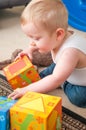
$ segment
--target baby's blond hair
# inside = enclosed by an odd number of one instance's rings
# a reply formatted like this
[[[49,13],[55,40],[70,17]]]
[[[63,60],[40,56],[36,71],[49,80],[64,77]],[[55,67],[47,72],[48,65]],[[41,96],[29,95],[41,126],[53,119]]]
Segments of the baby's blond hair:
[[[59,0],[32,0],[27,6],[23,12],[21,18],[21,24],[23,24],[23,25],[27,23],[28,22],[32,22],[36,24],[36,26],[41,25],[42,27],[50,32],[52,32],[56,30],[58,28],[62,28],[66,30],[67,30],[68,22],[68,14],[66,9],[62,2]]]

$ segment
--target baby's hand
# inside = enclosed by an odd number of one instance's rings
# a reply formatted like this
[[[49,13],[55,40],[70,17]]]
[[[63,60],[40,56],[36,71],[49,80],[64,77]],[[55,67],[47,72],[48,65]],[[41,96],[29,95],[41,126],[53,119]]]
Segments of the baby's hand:
[[[20,52],[16,58],[13,60],[15,61],[20,58],[21,58],[26,55],[27,56],[28,56],[27,53],[26,54],[23,50],[22,52]]]
[[[9,96],[8,94],[8,98],[12,98],[13,100],[21,97],[28,91],[26,87],[22,88],[18,88],[13,91]]]

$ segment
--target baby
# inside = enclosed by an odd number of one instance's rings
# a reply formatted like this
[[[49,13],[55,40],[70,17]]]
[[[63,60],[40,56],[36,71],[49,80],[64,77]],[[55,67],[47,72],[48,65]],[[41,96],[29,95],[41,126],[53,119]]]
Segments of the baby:
[[[36,50],[37,50],[42,53],[44,53],[51,52],[52,58],[54,63],[45,70],[40,73],[40,75],[42,79],[23,88],[19,88],[15,90],[7,97],[14,99],[22,97],[25,93],[29,91],[33,91],[43,93],[47,93],[47,92],[57,88],[61,85],[63,89],[69,100],[74,104],[80,107],[85,107],[86,109],[86,78],[85,80],[86,74],[86,39],[71,31],[68,31],[68,14],[66,9],[63,3],[59,0],[32,0],[26,7],[22,14],[21,19],[21,25],[22,29],[27,36],[30,40],[30,44],[29,48],[21,53],[20,52],[20,56],[27,54],[31,60],[32,58],[32,53]]]

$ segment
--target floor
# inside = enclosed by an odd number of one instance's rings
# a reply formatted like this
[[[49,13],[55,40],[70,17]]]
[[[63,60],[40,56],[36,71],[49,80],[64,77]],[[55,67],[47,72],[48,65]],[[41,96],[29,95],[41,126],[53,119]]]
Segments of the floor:
[[[18,48],[24,49],[28,47],[29,40],[28,39],[22,31],[20,25],[20,16],[24,8],[23,6],[21,7],[17,7],[10,9],[8,9],[0,10],[0,47],[1,45],[0,50],[0,61],[10,58],[13,51]],[[75,106],[70,103],[65,95],[61,89],[57,89],[53,91],[48,93],[49,94],[51,94],[57,96],[61,96],[62,98],[62,105],[71,110],[86,118],[86,109],[83,109]],[[72,29],[76,31],[85,37],[86,37],[86,33],[76,30],[72,28]],[[3,73],[1,70],[0,73]]]

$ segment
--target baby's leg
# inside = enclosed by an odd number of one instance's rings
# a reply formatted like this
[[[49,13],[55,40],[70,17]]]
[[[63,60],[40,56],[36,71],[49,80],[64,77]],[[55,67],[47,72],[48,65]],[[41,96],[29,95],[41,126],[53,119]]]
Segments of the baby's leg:
[[[76,105],[77,106],[81,107],[86,108],[86,86],[82,86],[70,84],[70,83],[66,81],[63,85],[63,89],[68,98],[71,102],[72,103]]]
[[[51,65],[44,70],[39,73],[41,74],[39,74],[41,78],[43,78],[51,74],[52,74],[53,71],[55,66],[55,63],[52,63]]]

